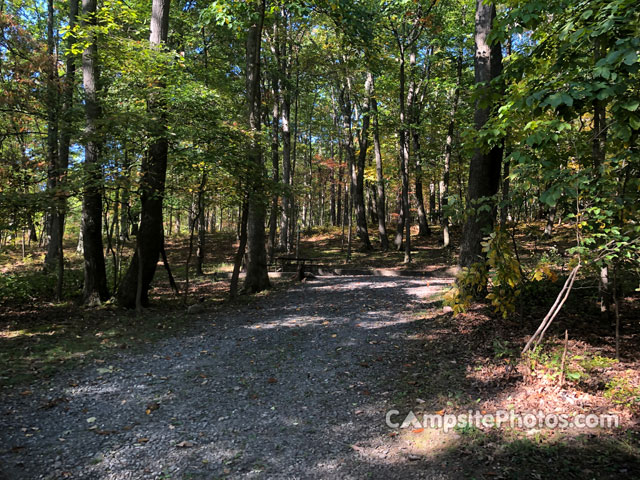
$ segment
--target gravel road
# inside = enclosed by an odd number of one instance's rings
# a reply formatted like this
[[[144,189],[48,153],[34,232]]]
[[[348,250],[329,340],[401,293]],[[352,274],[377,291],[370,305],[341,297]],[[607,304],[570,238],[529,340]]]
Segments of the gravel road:
[[[286,291],[273,293],[246,306],[193,316],[194,326],[187,335],[167,339],[132,353],[124,351],[100,363],[60,374],[44,387],[32,384],[30,396],[17,391],[5,391],[0,399],[0,477],[9,479],[62,478],[138,479],[285,478],[452,478],[442,464],[415,458],[403,452],[385,421],[386,411],[393,409],[406,352],[419,325],[417,311],[424,310],[429,298],[447,286],[452,280],[397,277],[320,277]]]

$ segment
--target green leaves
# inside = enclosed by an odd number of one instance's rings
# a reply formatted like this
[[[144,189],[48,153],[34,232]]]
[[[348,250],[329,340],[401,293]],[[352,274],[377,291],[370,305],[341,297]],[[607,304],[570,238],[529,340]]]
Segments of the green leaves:
[[[554,185],[542,193],[540,197],[540,201],[551,207],[557,206],[558,199],[562,196],[563,190],[562,185]]]
[[[551,95],[539,105],[544,106],[548,105],[555,109],[561,105],[566,105],[570,107],[573,106],[573,97],[567,93],[563,92],[558,92]]]
[[[627,99],[623,101],[618,103],[619,107],[626,110],[631,111],[636,111],[640,105],[640,100],[636,99]]]

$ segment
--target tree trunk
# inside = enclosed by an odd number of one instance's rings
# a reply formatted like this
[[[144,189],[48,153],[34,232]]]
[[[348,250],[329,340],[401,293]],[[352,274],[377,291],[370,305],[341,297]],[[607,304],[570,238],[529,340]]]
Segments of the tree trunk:
[[[264,187],[264,163],[259,138],[261,126],[260,116],[261,106],[260,83],[260,58],[262,31],[265,9],[265,0],[259,0],[254,2],[256,14],[256,19],[249,29],[246,44],[246,90],[248,109],[248,121],[251,139],[247,155],[250,168],[247,231],[248,252],[247,271],[244,286],[244,290],[248,293],[253,293],[261,291],[270,287],[267,268],[267,257],[265,245],[265,231],[266,201]]]
[[[410,69],[411,79],[407,95],[407,106],[409,125],[408,131],[411,138],[411,149],[410,154],[413,155],[415,170],[415,195],[417,207],[417,213],[419,230],[418,235],[424,237],[429,235],[430,231],[426,216],[424,205],[422,174],[422,167],[420,151],[420,144],[418,127],[420,120],[417,97],[418,93],[417,91],[418,87],[415,78],[416,53],[414,48],[410,55]]]
[[[493,147],[488,153],[481,148],[477,148],[470,163],[467,199],[467,207],[470,211],[464,227],[459,261],[460,265],[466,267],[483,259],[481,244],[483,237],[491,232],[495,218],[494,202],[486,202],[498,192],[501,176],[502,147]],[[481,130],[489,119],[492,107],[492,89],[489,83],[501,74],[502,68],[502,54],[499,42],[488,43],[493,21],[496,15],[495,5],[481,0],[476,0],[476,20],[475,42],[476,46],[475,63],[475,82],[479,85],[479,93],[475,108],[474,120],[476,130]],[[488,205],[490,209],[481,209],[483,205]]]
[[[60,166],[58,146],[58,82],[57,61],[55,47],[54,24],[54,0],[47,0],[47,50],[48,62],[46,66],[47,107],[47,159],[48,163],[47,176],[47,192],[50,198],[47,230],[48,234],[47,251],[44,263],[45,270],[50,271],[56,268],[58,255],[62,254],[59,249],[63,218],[61,217],[62,211],[59,200],[62,193],[59,189],[59,181],[62,174]]]
[[[279,242],[280,248],[289,252],[291,243],[289,236],[291,224],[292,199],[291,186],[291,132],[290,127],[291,105],[291,81],[290,54],[286,38],[280,47],[284,53],[281,57],[280,66],[280,73],[282,81],[282,85],[280,85],[281,97],[281,112],[280,110],[282,134],[282,182],[283,186],[282,209],[280,221],[280,233]]]
[[[271,152],[272,162],[272,184],[275,185],[279,182],[279,84],[277,74],[274,74],[272,81],[272,95],[273,99],[272,118]],[[276,190],[273,194],[269,221],[268,252],[269,260],[273,261],[276,244],[277,222],[279,198]],[[277,44],[272,48],[273,52],[278,50]],[[274,25],[274,32],[276,28]]]
[[[247,198],[244,198],[241,209],[242,213],[240,221],[240,227],[239,244],[238,249],[234,258],[234,267],[230,283],[230,287],[229,294],[231,299],[236,298],[238,291],[238,281],[243,259],[245,254],[247,241],[247,230],[248,208]]]
[[[205,170],[202,175],[202,179],[198,193],[198,241],[196,257],[196,275],[200,276],[204,274],[203,269],[205,254],[206,230],[206,225],[205,198],[205,193],[207,181],[207,174]]]
[[[337,192],[336,207],[336,217],[337,225],[341,226],[344,225],[343,188],[343,171],[342,146],[340,140],[338,146],[339,151],[338,170],[337,186],[336,188]]]
[[[379,132],[379,123],[377,101],[375,94],[375,79],[371,75],[371,107],[373,115],[373,126],[374,152],[376,164],[376,178],[378,229],[382,251],[387,251],[389,247],[388,238],[386,228],[386,204],[384,178]]]
[[[349,86],[344,86],[340,93],[339,99],[342,115],[343,144],[347,154],[348,168],[350,178],[349,199],[350,208],[355,208],[356,216],[356,232],[363,244],[364,249],[370,250],[371,246],[368,234],[364,201],[364,190],[363,186],[364,176],[364,166],[366,155],[367,139],[366,139],[369,121],[368,116],[363,116],[363,126],[360,138],[360,153],[357,159],[356,158],[352,130],[352,109],[350,97]]]
[[[102,234],[102,192],[103,178],[99,155],[101,146],[101,133],[97,129],[102,116],[102,112],[98,97],[99,85],[99,75],[96,36],[92,35],[89,43],[82,55],[83,82],[85,94],[86,137],[84,172],[84,187],[82,207],[82,230],[84,265],[84,283],[83,296],[85,304],[94,306],[108,298],[108,292]],[[96,0],[83,0],[82,3],[85,26],[91,27],[96,24]]]
[[[552,234],[554,222],[555,222],[556,211],[556,207],[554,206],[549,209],[547,213],[547,220],[544,231],[544,237],[546,238],[550,238]]]
[[[411,225],[409,195],[409,170],[408,168],[409,158],[408,129],[406,124],[405,111],[405,52],[401,48],[400,63],[400,127],[399,131],[400,165],[400,171],[402,182],[402,193],[401,191],[403,217],[405,232],[405,249],[404,263],[411,263],[411,246],[410,229]]]
[[[403,245],[404,231],[404,211],[403,204],[402,189],[396,193],[397,215],[396,227],[396,231],[394,239],[394,245],[395,249],[399,251],[402,250]]]
[[[121,242],[129,239],[130,226],[131,222],[130,215],[131,217],[131,211],[129,202],[130,198],[131,176],[131,167],[128,150],[125,143],[124,150],[124,158],[122,168],[123,173],[125,177],[125,185],[123,185],[121,200],[120,233],[120,238]],[[168,232],[171,233],[172,224],[169,220],[169,225]]]
[[[450,176],[450,168],[453,143],[453,137],[455,126],[455,118],[457,110],[459,98],[462,73],[462,51],[459,51],[456,64],[456,83],[453,95],[450,117],[447,133],[445,148],[445,152],[441,192],[442,198],[442,205],[443,209],[441,219],[443,234],[443,247],[449,247],[450,243],[450,237],[449,228],[450,218],[446,211],[448,204]]]
[[[370,123],[370,99],[372,95],[373,83],[372,73],[368,72],[365,84],[365,91],[366,93],[362,110],[362,126],[359,137],[359,145],[360,149],[357,161],[357,170],[355,180],[355,205],[357,228],[357,234],[363,244],[364,250],[371,250],[372,248],[368,232],[364,196],[364,174],[367,152],[369,143],[368,134]]]
[[[149,99],[148,107],[151,118],[149,133],[153,140],[141,166],[141,218],[136,240],[137,247],[128,270],[120,286],[118,293],[118,301],[120,305],[129,308],[135,307],[135,293],[140,289],[142,306],[148,306],[148,292],[155,273],[163,241],[163,207],[168,151],[168,139],[166,109],[166,103],[158,94],[157,90],[161,90],[166,86],[159,82],[155,85],[156,90]],[[160,48],[167,42],[169,22],[170,0],[153,0],[149,41],[151,48]],[[137,285],[140,277],[142,285]],[[141,267],[142,273],[137,272]]]

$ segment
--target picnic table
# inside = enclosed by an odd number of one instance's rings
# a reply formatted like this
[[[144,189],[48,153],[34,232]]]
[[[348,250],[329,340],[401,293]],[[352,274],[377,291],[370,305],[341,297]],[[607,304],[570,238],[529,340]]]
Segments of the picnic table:
[[[279,256],[274,258],[274,263],[277,269],[279,264],[280,271],[284,272],[291,271],[304,272],[305,267],[318,266],[320,261],[323,259],[319,258],[305,257],[296,256],[292,256]],[[290,267],[295,267],[293,269]]]

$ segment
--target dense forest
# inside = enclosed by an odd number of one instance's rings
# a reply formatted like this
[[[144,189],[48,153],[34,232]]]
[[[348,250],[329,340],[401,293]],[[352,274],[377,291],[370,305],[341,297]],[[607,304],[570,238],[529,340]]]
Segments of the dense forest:
[[[449,227],[463,225],[458,262],[466,268],[486,259],[480,243],[487,234],[535,219],[546,219],[544,234],[550,236],[556,223],[575,223],[576,242],[572,251],[585,264],[598,265],[607,290],[620,267],[637,265],[638,127],[638,11],[633,2],[508,2],[503,4],[436,1],[348,2],[213,2],[209,4],[156,2],[54,3],[12,2],[2,8],[2,244],[35,243],[46,247],[44,270],[58,272],[57,296],[64,294],[63,238],[75,235],[84,258],[83,298],[86,304],[98,304],[114,295],[122,306],[145,305],[165,238],[184,229],[195,238],[195,270],[201,274],[207,251],[205,232],[223,229],[239,231],[239,260],[246,254],[246,293],[268,288],[267,266],[277,252],[293,251],[297,232],[324,225],[348,226],[348,249],[401,249],[406,264],[412,262],[412,227],[426,237],[437,223],[444,247],[453,248]],[[377,235],[369,235],[370,223],[379,226]]]
[[[94,313],[101,323],[111,313],[127,324],[155,325],[158,311],[201,313],[213,305],[255,304],[271,290],[294,288],[330,274],[392,271],[392,275],[449,276],[447,288],[431,292],[447,325],[462,329],[481,309],[495,328],[476,348],[492,348],[508,383],[520,365],[545,365],[555,383],[585,381],[571,376],[569,365],[585,358],[607,358],[599,368],[627,368],[627,376],[602,379],[596,390],[637,419],[640,394],[637,352],[640,245],[640,4],[632,0],[212,0],[0,0],[0,299],[3,339],[21,337],[20,350],[33,351],[24,333],[33,322],[47,329],[66,316],[77,318],[63,329],[74,333]],[[389,287],[400,311],[413,301]],[[0,360],[13,368],[23,353],[5,353]],[[604,350],[588,350],[584,342],[604,337]],[[635,463],[606,472],[634,472]],[[591,351],[572,357],[572,349]]]

